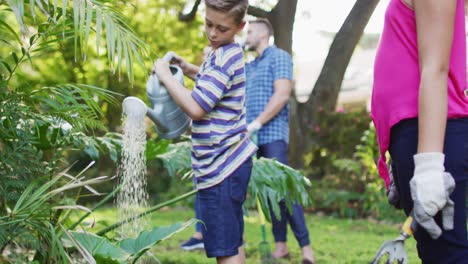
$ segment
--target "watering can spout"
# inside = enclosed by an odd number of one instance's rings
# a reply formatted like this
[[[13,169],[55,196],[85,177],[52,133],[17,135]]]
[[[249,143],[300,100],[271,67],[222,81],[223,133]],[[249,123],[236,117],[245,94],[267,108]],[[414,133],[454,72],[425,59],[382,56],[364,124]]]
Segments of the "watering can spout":
[[[134,111],[140,113],[144,112],[156,125],[156,130],[160,137],[167,139],[173,139],[178,137],[185,132],[190,124],[190,119],[175,102],[161,82],[160,83],[155,73],[149,77],[146,86],[147,95],[151,104],[151,107],[147,107],[143,101],[133,96],[125,98],[123,104],[124,112],[128,115]],[[177,66],[170,64],[170,69],[174,77],[184,86],[182,69]],[[175,55],[175,53],[171,51],[166,54],[163,59],[170,62]]]
[[[141,117],[145,115],[147,115],[159,128],[162,132],[167,132],[168,128],[164,125],[158,114],[153,110],[147,107],[145,103],[140,99],[136,97],[132,96],[130,96],[125,98],[122,104],[123,106],[123,110],[126,116],[129,117]]]
[[[162,120],[159,118],[160,114],[159,114],[155,111],[149,108],[148,107],[147,115],[156,125],[160,131],[164,133],[169,131],[169,128],[164,125]]]

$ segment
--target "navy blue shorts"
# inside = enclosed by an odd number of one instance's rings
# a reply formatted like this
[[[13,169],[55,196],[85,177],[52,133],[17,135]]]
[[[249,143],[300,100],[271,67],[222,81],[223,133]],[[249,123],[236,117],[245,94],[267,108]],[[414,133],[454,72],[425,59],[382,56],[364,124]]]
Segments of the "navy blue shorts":
[[[243,244],[243,233],[244,229],[243,212],[242,207],[245,200],[253,163],[251,158],[245,162],[227,178],[217,185],[204,189],[199,190],[200,213],[200,217],[204,224],[202,231],[205,249],[207,257],[224,257],[238,255],[238,248]]]
[[[455,202],[455,214],[454,229],[449,231],[443,231],[442,235],[438,240],[433,240],[423,228],[420,226],[414,236],[417,241],[417,246],[418,254],[423,263],[468,263],[468,248],[466,212],[466,186],[468,178],[468,119],[450,119],[447,123],[446,133],[444,146],[445,162],[445,170],[451,173],[455,180],[456,186],[450,197]],[[410,189],[409,182],[413,176],[414,170],[414,166],[413,155],[417,152],[418,132],[418,124],[417,119],[408,119],[400,122],[393,127],[391,131],[391,138],[389,151],[392,158],[392,166],[396,185],[400,194],[400,204],[406,214],[411,212],[413,205]],[[441,217],[439,212],[435,218],[436,222],[441,226]]]

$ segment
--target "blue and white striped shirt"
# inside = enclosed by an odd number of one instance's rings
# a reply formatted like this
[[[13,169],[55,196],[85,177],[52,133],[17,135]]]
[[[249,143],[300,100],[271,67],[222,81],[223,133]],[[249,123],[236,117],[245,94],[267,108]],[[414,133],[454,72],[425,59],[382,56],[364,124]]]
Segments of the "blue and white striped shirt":
[[[247,122],[252,122],[263,112],[274,92],[274,81],[281,79],[286,79],[293,80],[293,64],[291,56],[285,51],[280,49],[273,45],[265,49],[261,56],[251,62],[246,64],[246,94]],[[261,127],[257,134],[257,145],[267,144],[277,140],[283,140],[288,143],[289,141],[289,105],[287,104],[275,117]]]
[[[196,181],[196,188],[201,189],[210,187],[219,183],[229,176],[241,165],[256,152],[257,148],[246,135],[245,98],[245,67],[242,48],[237,44],[231,43],[213,50],[202,65],[196,77],[196,83],[191,95],[194,99],[207,113],[202,119],[192,121],[192,165]]]

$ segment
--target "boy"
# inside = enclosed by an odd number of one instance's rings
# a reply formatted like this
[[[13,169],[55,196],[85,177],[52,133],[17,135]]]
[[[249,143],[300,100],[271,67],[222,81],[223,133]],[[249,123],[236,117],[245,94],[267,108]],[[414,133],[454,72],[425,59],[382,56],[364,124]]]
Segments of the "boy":
[[[178,56],[174,60],[182,69],[185,75],[195,80],[195,88],[191,91],[187,90],[172,76],[167,63],[160,59],[156,61],[154,69],[159,79],[165,86],[175,101],[192,119],[192,164],[200,201],[200,216],[205,225],[202,230],[207,257],[216,257],[218,263],[245,263],[245,256],[242,246],[242,237],[244,228],[242,206],[245,199],[252,166],[252,157],[258,148],[250,140],[246,133],[245,105],[245,77],[242,47],[234,42],[234,36],[242,30],[245,24],[244,18],[248,5],[248,0],[205,0],[206,9],[205,22],[205,31],[212,50],[200,68],[187,62]]]

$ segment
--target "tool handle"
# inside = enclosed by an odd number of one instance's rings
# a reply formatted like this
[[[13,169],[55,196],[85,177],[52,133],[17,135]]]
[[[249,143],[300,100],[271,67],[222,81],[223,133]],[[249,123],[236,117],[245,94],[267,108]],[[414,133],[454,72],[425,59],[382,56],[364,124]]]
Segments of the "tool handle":
[[[402,231],[406,233],[407,235],[411,236],[413,235],[412,224],[412,223],[416,221],[413,221],[413,217],[411,216],[412,215],[408,216],[404,223],[402,227]]]
[[[259,200],[257,195],[256,199],[258,211],[260,219],[260,221],[261,225],[265,225],[265,217],[263,213],[263,211],[261,207],[260,201]]]
[[[402,231],[408,235],[411,236],[417,231],[417,223],[415,220],[413,214],[415,213],[412,211],[411,210],[410,214],[405,221],[402,227]]]
[[[266,234],[265,221],[265,217],[263,213],[261,206],[260,202],[257,195],[256,197],[257,207],[260,219],[261,226],[262,236],[263,241],[266,241]]]

